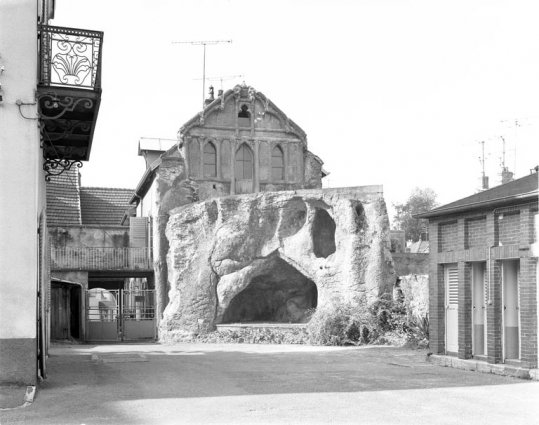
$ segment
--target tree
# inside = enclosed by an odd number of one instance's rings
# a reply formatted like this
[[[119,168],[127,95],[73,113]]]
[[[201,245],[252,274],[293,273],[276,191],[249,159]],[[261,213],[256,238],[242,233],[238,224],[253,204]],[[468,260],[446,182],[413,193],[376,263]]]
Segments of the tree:
[[[411,194],[406,202],[402,204],[392,204],[396,211],[393,223],[395,227],[405,231],[405,239],[415,242],[419,240],[421,235],[428,223],[428,219],[416,219],[411,216],[428,211],[438,205],[436,201],[437,195],[431,188],[421,189],[416,187],[412,190]]]

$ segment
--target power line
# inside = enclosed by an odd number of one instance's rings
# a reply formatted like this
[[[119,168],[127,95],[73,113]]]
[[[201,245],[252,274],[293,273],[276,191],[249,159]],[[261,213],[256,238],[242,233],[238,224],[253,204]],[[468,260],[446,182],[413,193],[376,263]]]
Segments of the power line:
[[[206,49],[206,45],[213,45],[221,43],[232,43],[232,40],[215,40],[213,41],[187,41],[171,42],[174,44],[183,44],[200,45],[204,45],[203,54],[203,76],[202,81],[203,79],[202,94],[202,109],[205,105],[205,83],[206,79],[205,74],[205,67]]]

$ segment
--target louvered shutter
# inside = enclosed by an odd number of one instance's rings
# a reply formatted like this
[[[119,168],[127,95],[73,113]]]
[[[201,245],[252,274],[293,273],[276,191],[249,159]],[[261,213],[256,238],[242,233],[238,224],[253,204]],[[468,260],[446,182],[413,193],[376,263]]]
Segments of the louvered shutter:
[[[143,248],[147,246],[147,217],[130,217],[130,246],[134,248]]]

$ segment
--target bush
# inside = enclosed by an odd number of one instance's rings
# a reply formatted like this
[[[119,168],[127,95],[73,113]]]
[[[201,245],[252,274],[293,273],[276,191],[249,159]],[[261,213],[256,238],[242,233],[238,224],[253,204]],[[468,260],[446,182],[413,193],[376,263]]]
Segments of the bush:
[[[378,324],[378,319],[367,307],[365,303],[361,302],[345,302],[339,298],[335,298],[324,307],[317,309],[312,315],[310,321],[307,326],[307,331],[310,343],[316,345],[359,345],[368,344],[376,340],[380,334],[380,327]]]

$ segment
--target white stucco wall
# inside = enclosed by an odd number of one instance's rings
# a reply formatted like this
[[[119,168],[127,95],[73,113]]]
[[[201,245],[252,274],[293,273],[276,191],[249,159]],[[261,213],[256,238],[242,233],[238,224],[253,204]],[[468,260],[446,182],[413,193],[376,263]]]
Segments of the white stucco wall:
[[[39,143],[38,120],[22,118],[16,102],[35,103],[35,93],[37,78],[37,0],[0,0],[0,65],[5,67],[4,73],[0,75],[3,101],[0,105],[0,198],[2,202],[0,212],[0,339],[36,338],[36,302],[38,233],[39,215],[44,204],[44,179],[42,169],[42,153]],[[21,111],[27,118],[37,118],[36,104],[28,106],[21,106]]]

